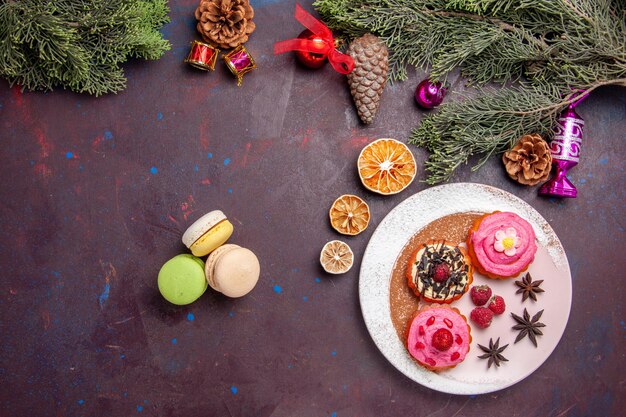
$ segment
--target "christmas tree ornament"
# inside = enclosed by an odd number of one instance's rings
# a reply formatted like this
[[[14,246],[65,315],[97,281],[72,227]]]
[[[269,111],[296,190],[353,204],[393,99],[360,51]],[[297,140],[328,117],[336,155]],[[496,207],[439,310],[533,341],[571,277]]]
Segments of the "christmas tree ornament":
[[[585,94],[577,101],[569,105],[567,109],[563,111],[558,119],[554,129],[554,137],[551,142],[552,163],[555,168],[555,175],[547,183],[543,184],[539,191],[539,195],[544,195],[558,197],[575,198],[577,195],[577,189],[567,177],[567,174],[570,169],[578,164],[582,142],[584,121],[574,110],[577,105],[588,96]]]
[[[523,135],[514,147],[510,150],[504,153],[502,159],[509,177],[521,184],[526,185],[535,185],[546,180],[550,174],[552,159],[550,148],[540,135],[536,134]]]
[[[254,11],[248,0],[201,0],[195,11],[195,17],[198,22],[196,28],[206,42],[214,46],[224,49],[234,48],[248,41],[250,35],[255,29],[255,24],[252,20],[254,16]]]
[[[447,89],[441,82],[436,82],[434,83],[428,78],[418,84],[415,93],[415,100],[423,109],[431,109],[440,105],[444,99]]]
[[[241,45],[224,55],[224,59],[226,64],[229,69],[237,79],[237,85],[241,86],[244,75],[256,68],[255,62],[251,55],[249,54],[244,45]]]
[[[296,59],[303,65],[309,68],[316,69],[323,67],[327,61],[327,54],[322,54],[306,51],[295,50]],[[298,39],[305,39],[318,44],[322,49],[324,40],[320,35],[314,33],[308,29],[306,29],[298,35]]]
[[[386,46],[377,36],[368,33],[352,41],[349,46],[347,52],[354,60],[354,70],[348,74],[348,81],[351,93],[357,109],[358,114],[363,123],[367,124],[371,124],[380,106],[380,101],[387,79],[388,67],[388,51]]]
[[[191,50],[184,62],[188,63],[194,67],[203,70],[214,70],[219,52],[219,50],[206,43],[201,42],[196,40],[192,42]]]
[[[296,38],[278,42],[274,44],[274,54],[277,55],[290,51],[294,51],[325,56],[336,71],[342,74],[348,74],[354,69],[354,63],[351,57],[338,51],[331,31],[323,23],[316,19],[302,8],[299,4],[296,4],[295,18],[303,25],[315,35],[314,37],[306,36],[302,33]],[[313,60],[305,60],[307,66]]]

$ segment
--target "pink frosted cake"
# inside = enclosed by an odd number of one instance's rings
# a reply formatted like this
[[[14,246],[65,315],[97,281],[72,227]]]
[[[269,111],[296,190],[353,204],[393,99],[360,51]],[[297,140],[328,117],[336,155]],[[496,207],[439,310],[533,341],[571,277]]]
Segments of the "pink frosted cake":
[[[537,249],[534,230],[528,222],[516,214],[509,212],[495,212],[483,216],[477,220],[469,231],[467,241],[470,256],[473,264],[480,273],[490,278],[502,279],[516,276],[525,271],[533,260]]]
[[[470,328],[465,318],[457,309],[444,305],[433,304],[429,306],[425,306],[418,310],[410,321],[407,337],[407,348],[412,357],[421,365],[432,371],[439,371],[454,367],[463,361],[470,348],[471,338]]]

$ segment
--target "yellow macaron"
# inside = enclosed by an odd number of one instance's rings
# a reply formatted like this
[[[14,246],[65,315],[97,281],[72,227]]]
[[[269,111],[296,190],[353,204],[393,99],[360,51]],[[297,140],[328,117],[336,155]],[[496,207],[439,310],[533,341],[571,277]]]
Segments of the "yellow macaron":
[[[193,255],[200,257],[207,255],[227,241],[233,232],[233,226],[221,210],[216,210],[208,213],[196,220],[184,233],[182,239],[183,243],[190,249]]]

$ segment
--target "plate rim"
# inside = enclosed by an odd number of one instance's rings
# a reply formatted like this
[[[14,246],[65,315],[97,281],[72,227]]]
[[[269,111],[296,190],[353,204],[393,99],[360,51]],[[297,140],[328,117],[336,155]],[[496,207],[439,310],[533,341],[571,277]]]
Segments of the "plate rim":
[[[361,313],[370,337],[379,351],[392,366],[408,378],[425,387],[444,393],[460,395],[473,395],[490,393],[505,389],[529,377],[545,363],[560,343],[569,322],[569,317],[571,310],[573,287],[571,271],[565,250],[558,236],[547,220],[533,207],[527,202],[507,191],[490,185],[467,182],[458,182],[430,187],[413,194],[402,201],[390,210],[380,222],[370,237],[361,259],[359,274],[359,300]],[[569,296],[567,300],[567,314],[564,326],[554,345],[536,368],[520,379],[504,384],[476,384],[446,379],[442,380],[427,378],[437,374],[423,369],[425,380],[418,380],[395,363],[396,359],[382,347],[373,330],[375,324],[363,301],[365,296],[364,271],[368,266],[366,258],[372,249],[372,242],[378,235],[394,213],[409,204],[409,200],[424,198],[430,193],[442,192],[453,193],[464,192],[470,195],[473,188],[478,189],[498,198],[506,197],[512,203],[519,205],[533,215],[534,220],[542,220],[541,231],[543,236],[551,239],[553,244],[562,258],[559,263],[554,254],[550,253],[552,260],[558,268],[563,268],[569,279]],[[385,309],[384,317],[389,320],[388,324],[392,327],[390,310],[389,291],[386,290],[387,297],[384,301]],[[435,220],[431,220],[412,232],[411,237],[428,224]],[[464,212],[462,211],[455,211],[440,215],[438,219],[447,215]],[[397,256],[393,261],[391,269],[397,260]],[[451,389],[446,384],[458,387]],[[386,284],[388,287],[390,281],[386,279]]]

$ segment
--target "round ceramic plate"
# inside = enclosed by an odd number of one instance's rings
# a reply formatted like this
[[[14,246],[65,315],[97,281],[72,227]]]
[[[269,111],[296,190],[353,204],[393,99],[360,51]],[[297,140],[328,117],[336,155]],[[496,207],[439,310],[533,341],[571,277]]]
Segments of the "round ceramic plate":
[[[415,194],[395,207],[379,225],[369,241],[362,260],[359,284],[359,295],[363,317],[370,334],[378,348],[394,367],[413,380],[434,390],[455,394],[479,394],[493,392],[515,384],[532,374],[550,355],[557,345],[565,329],[570,311],[572,290],[570,268],[563,248],[557,236],[544,218],[528,204],[508,192],[482,184],[456,183],[431,188]],[[497,210],[514,212],[529,221],[536,233],[538,249],[535,259],[528,269],[534,280],[545,279],[541,287],[546,291],[538,296],[537,303],[529,299],[523,303],[514,283],[515,279],[491,280],[475,272],[473,285],[488,284],[495,294],[503,295],[508,309],[502,316],[496,316],[488,329],[479,329],[471,324],[473,341],[466,359],[456,367],[439,373],[429,371],[420,366],[411,358],[393,327],[390,310],[390,279],[395,261],[411,237],[428,224],[446,215],[467,212],[489,213]],[[541,320],[546,326],[536,348],[527,337],[514,344],[517,332],[511,328],[515,323],[510,312],[521,316],[525,306],[531,315],[543,309]],[[499,367],[487,368],[487,360],[477,358],[483,353],[477,345],[488,346],[490,338],[500,338],[500,346],[509,345],[503,353],[508,360]],[[468,318],[473,306],[468,294],[451,304]]]

